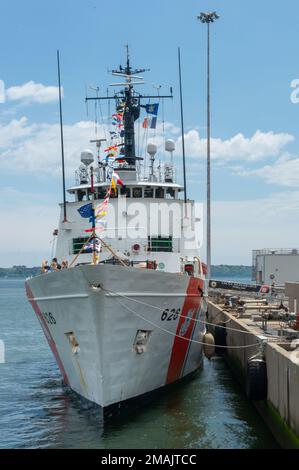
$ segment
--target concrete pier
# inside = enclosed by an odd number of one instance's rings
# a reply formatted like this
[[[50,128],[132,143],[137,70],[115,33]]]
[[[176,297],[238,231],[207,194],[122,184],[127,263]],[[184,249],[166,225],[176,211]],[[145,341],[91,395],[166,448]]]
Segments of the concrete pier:
[[[255,353],[259,351],[261,343],[264,343],[264,355],[267,367],[267,400],[254,403],[271,430],[278,443],[284,448],[299,448],[299,350],[289,341],[282,339],[278,336],[270,337],[261,327],[261,323],[255,319],[252,311],[241,318],[236,318],[237,314],[233,310],[228,311],[224,305],[210,300],[208,310],[208,322],[218,325],[222,323],[225,327],[227,349],[223,349],[225,358],[237,378],[245,388],[248,359]],[[207,326],[211,332],[215,334],[215,326]],[[241,331],[234,331],[229,328],[235,329]]]

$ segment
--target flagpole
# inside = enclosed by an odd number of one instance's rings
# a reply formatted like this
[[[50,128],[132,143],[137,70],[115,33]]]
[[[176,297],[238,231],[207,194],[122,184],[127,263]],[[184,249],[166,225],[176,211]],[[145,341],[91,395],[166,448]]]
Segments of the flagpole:
[[[92,206],[92,217],[93,241],[93,264],[96,265],[97,263],[96,242],[95,244],[96,235],[95,220],[95,212],[94,201],[93,199]]]
[[[62,113],[62,106],[61,87],[60,66],[60,61],[59,50],[57,50],[57,63],[58,73],[59,95],[59,102],[60,122],[60,126],[61,148],[62,169],[63,191],[63,222],[67,222],[66,200],[66,196],[65,175],[65,169],[64,148],[63,126]]]
[[[90,170],[91,184],[92,204],[92,226],[93,242],[93,246],[92,250],[93,256],[93,263],[94,265],[97,264],[97,260],[96,245],[95,241],[96,237],[95,215],[95,208],[94,203],[95,199],[94,182],[94,176],[93,167],[91,166]]]
[[[202,13],[197,17],[202,23],[207,24],[207,243],[207,277],[208,281],[211,277],[211,122],[210,99],[210,24],[215,22],[220,16],[215,12]]]

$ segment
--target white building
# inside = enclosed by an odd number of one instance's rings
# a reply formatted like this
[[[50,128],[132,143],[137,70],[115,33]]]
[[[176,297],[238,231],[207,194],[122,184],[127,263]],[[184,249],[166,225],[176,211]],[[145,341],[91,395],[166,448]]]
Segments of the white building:
[[[282,285],[286,282],[299,281],[299,249],[266,249],[252,250],[252,279],[258,283],[263,284],[269,284]]]

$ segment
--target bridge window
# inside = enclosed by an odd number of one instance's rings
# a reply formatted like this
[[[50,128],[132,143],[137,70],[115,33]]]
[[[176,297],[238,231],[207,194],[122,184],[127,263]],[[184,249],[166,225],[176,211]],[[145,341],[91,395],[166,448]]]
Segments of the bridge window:
[[[138,188],[133,188],[133,198],[142,198],[142,188],[136,187]]]
[[[169,199],[175,198],[175,190],[172,188],[167,188],[167,193],[166,191],[167,197],[167,198],[171,198]]]
[[[162,188],[157,188],[156,191],[156,198],[164,198],[164,189]]]
[[[104,199],[105,195],[106,197],[107,192],[107,188],[103,187],[102,189],[101,187],[96,189],[96,198],[99,199]]]
[[[149,187],[145,187],[144,192],[144,197],[147,198],[153,198],[153,192],[154,192],[153,188]]]
[[[118,198],[118,188],[114,189],[111,190],[110,198]]]
[[[121,187],[120,189],[120,193],[122,196],[126,196],[128,198],[132,197],[131,196],[131,189],[127,187]]]
[[[149,235],[148,240],[148,251],[153,252],[172,252],[173,250],[173,243],[172,236],[168,237],[163,237],[159,236],[155,237],[150,237]]]
[[[76,196],[76,200],[79,201],[83,201],[84,197],[86,196],[86,192],[83,190],[79,189],[79,190],[75,192]]]

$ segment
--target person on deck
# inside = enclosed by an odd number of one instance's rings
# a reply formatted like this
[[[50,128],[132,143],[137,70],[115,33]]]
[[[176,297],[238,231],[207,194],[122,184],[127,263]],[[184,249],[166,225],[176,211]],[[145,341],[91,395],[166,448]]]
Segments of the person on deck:
[[[47,260],[43,260],[42,265],[42,273],[48,273],[50,269],[50,265],[49,267],[48,262]]]
[[[57,263],[53,261],[52,260],[50,267],[51,272],[56,271],[57,271]]]
[[[61,269],[61,265],[58,263],[57,258],[54,258],[52,259],[51,268],[55,270],[59,270]]]

